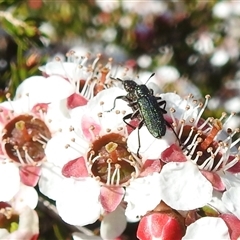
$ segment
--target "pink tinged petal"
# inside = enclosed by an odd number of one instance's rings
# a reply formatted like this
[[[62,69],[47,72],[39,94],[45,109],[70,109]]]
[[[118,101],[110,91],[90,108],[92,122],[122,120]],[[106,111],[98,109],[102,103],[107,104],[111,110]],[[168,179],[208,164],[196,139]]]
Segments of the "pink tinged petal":
[[[48,108],[49,104],[47,103],[37,103],[36,106],[35,104],[31,110],[31,112],[40,117],[40,118],[42,117],[39,113],[39,109],[40,109],[44,112],[48,112]]]
[[[138,239],[143,240],[159,239],[164,240],[181,240],[184,234],[184,232],[182,224],[175,216],[170,214],[166,214],[165,212],[155,212],[145,216],[141,219],[139,224],[138,226],[137,235]]]
[[[81,126],[84,136],[89,140],[91,140],[95,138],[95,136],[99,135],[99,134],[101,130],[101,126],[95,122],[95,120],[89,116],[85,115],[83,115],[81,122]]]
[[[232,240],[238,240],[240,236],[240,220],[235,216],[231,214],[221,214],[221,216],[220,216],[225,222],[228,227],[231,239]]]
[[[10,115],[12,110],[11,103],[10,105],[8,101],[6,102],[4,102],[0,103],[1,110],[0,119],[0,126],[3,125],[5,125],[9,120],[10,119],[5,116],[9,116],[9,113]],[[3,105],[7,105],[6,107]]]
[[[209,172],[209,171],[202,170],[201,172],[206,178],[209,182],[211,182],[212,185],[214,189],[219,191],[223,191],[225,190],[225,186],[220,177],[217,173],[213,172]]]
[[[146,177],[138,178],[131,181],[129,186],[126,187],[126,192],[124,200],[125,201],[127,202],[126,215],[128,219],[128,221],[133,222],[135,222],[139,220],[139,216],[143,216],[144,215],[149,211],[153,209],[157,206],[161,200],[161,195],[160,190],[161,186],[160,181],[160,174],[158,173],[153,173],[153,174]]]
[[[74,160],[70,161],[63,166],[62,171],[63,176],[68,178],[73,177],[77,178],[82,177],[88,177],[89,175],[88,171],[86,167],[85,159],[82,157],[81,157]]]
[[[160,179],[161,191],[162,200],[171,207],[177,210],[190,210],[201,207],[205,205],[211,200],[213,188],[210,182],[201,174],[196,165],[188,161],[180,163],[171,162],[164,165],[160,174]]]
[[[88,100],[79,94],[75,93],[73,94],[69,97],[68,97],[67,101],[67,105],[69,109],[72,109],[79,106],[83,106],[87,104]]]
[[[106,212],[113,212],[117,207],[120,203],[121,202],[125,192],[123,188],[121,187],[109,188],[111,187],[103,187],[105,186],[101,187],[100,196],[100,201],[102,205],[102,206]]]
[[[183,162],[187,161],[187,160],[180,147],[175,144],[172,144],[172,145],[162,152],[161,156],[161,160],[166,163],[171,162]]]
[[[37,185],[39,178],[41,174],[41,167],[33,166],[24,166],[26,167],[21,167],[19,173],[21,178],[21,182],[26,185],[28,186],[35,187]]]
[[[13,197],[18,191],[20,187],[20,179],[19,170],[17,166],[13,163],[0,163],[0,201],[8,201],[13,198]]]
[[[203,217],[190,225],[187,229],[186,233],[182,240],[187,240],[191,239],[198,240],[213,240],[217,239],[226,240],[230,240],[230,238],[227,225],[225,223],[221,218],[215,217]]]
[[[122,234],[125,229],[127,225],[127,222],[124,210],[121,206],[118,206],[115,211],[114,211],[110,213],[105,216],[104,217],[101,223],[100,230],[100,234],[103,239],[115,239]]]
[[[101,211],[101,205],[99,201],[100,189],[99,183],[95,179],[91,178],[88,178],[80,180],[68,179],[64,179],[61,186],[61,190],[56,201],[56,206],[59,214],[62,219],[66,222],[73,225],[78,225],[82,226],[93,223],[99,218]]]
[[[140,176],[143,177],[147,176],[153,173],[154,172],[160,172],[162,167],[162,164],[160,160],[159,159],[155,159],[149,160],[150,159],[146,160],[142,168]]]
[[[226,208],[237,217],[240,219],[240,187],[231,187],[230,189],[223,193],[222,200],[225,205]]]
[[[158,139],[153,137],[145,126],[144,126],[139,130],[140,142],[140,149],[139,153],[145,158],[150,159],[156,159],[161,157],[162,152],[176,141],[176,137],[173,132],[172,130],[167,130],[166,134],[160,138]],[[138,129],[135,129],[129,136],[127,142],[127,144],[131,152],[137,153],[138,147]]]
[[[63,178],[64,178],[61,173],[61,168],[55,166],[54,164],[46,162],[42,166],[42,173],[38,184],[40,192],[42,193],[49,198],[55,200],[57,199],[57,197],[62,190],[61,185]]]
[[[38,194],[36,190],[32,187],[31,187],[21,184],[20,188],[18,192],[10,202],[12,206],[16,211],[21,212],[24,207],[27,206],[33,209],[37,206],[38,200]]]

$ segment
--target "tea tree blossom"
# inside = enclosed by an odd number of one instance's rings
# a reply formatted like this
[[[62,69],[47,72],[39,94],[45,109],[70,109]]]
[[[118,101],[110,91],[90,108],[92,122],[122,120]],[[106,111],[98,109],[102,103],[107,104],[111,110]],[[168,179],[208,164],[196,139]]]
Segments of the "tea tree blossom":
[[[0,214],[1,218],[0,229],[0,239],[27,239],[31,240],[33,239],[37,239],[39,231],[38,221],[38,217],[37,213],[33,209],[36,207],[38,198],[37,193],[35,189],[31,187],[25,186],[21,184],[20,190],[10,201],[6,202],[0,202]]]
[[[72,50],[66,53],[67,61],[63,61],[56,56],[55,61],[48,62],[45,66],[41,66],[39,69],[47,76],[60,76],[67,80],[70,85],[74,87],[75,91],[68,99],[68,107],[71,108],[78,106],[85,105],[89,99],[90,99],[100,91],[106,88],[107,84],[110,84],[111,80],[109,77],[111,73],[112,63],[112,58],[109,59],[106,65],[100,64],[101,54],[98,54],[96,58],[91,62],[91,55],[87,54],[86,56],[79,56]]]
[[[198,206],[191,206],[192,202],[198,204],[193,198],[194,194],[188,194],[195,188],[197,198],[201,202],[198,207],[205,205],[211,198],[213,188],[219,191],[225,190],[226,177],[239,171],[239,151],[236,147],[240,139],[233,141],[232,138],[240,130],[236,129],[235,131],[229,129],[225,131],[228,119],[224,124],[222,122],[225,116],[225,114],[219,119],[208,118],[207,120],[201,119],[202,114],[207,105],[209,96],[206,96],[206,102],[203,104],[197,102],[191,96],[186,99],[182,99],[175,94],[162,94],[161,97],[167,101],[167,107],[168,113],[166,118],[170,120],[178,136],[179,143],[174,142],[168,138],[168,147],[164,148],[157,147],[157,143],[154,148],[149,147],[149,142],[159,142],[159,147],[162,140],[157,140],[149,135],[147,140],[143,141],[141,148],[146,150],[141,154],[155,158],[159,157],[166,165],[163,166],[161,173],[161,185],[166,187],[165,191],[162,187],[162,199],[173,208],[179,210],[189,210]],[[134,150],[132,142],[134,138],[130,135],[128,139],[130,150]],[[177,176],[179,170],[179,180],[176,180]],[[178,186],[182,180],[182,187]],[[143,130],[140,128],[140,137]],[[229,175],[223,174],[230,171]],[[189,169],[185,172],[183,169]],[[198,182],[192,183],[196,180]]]
[[[47,141],[49,140],[56,130],[58,124],[63,121],[65,117],[63,111],[56,110],[56,105],[59,106],[61,101],[71,95],[73,89],[67,84],[65,79],[56,76],[50,77],[45,81],[42,77],[36,76],[25,80],[19,87],[15,98],[12,102],[9,95],[7,95],[8,101],[4,102],[0,104],[1,113],[0,122],[0,126],[2,133],[1,146],[1,159],[0,168],[3,173],[1,176],[2,183],[10,183],[1,186],[1,200],[5,201],[15,194],[19,187],[21,182],[29,186],[34,186],[36,185],[41,174],[41,167],[42,162],[46,161],[44,150]],[[37,92],[45,89],[47,85],[54,88],[57,83],[59,87],[59,92],[54,96],[49,89],[44,92]],[[37,87],[38,91],[34,88]],[[52,107],[53,103],[55,107]]]
[[[193,223],[187,228],[185,236],[182,238],[183,240],[192,239],[217,239],[221,239],[230,240],[231,239],[229,235],[228,228],[225,222],[221,218],[209,217],[204,217],[200,219]]]
[[[105,239],[116,237],[120,235],[126,226],[125,206],[123,199],[125,193],[125,189],[131,188],[133,191],[128,191],[126,200],[131,205],[131,199],[135,199],[134,185],[134,181],[141,177],[142,186],[146,189],[141,195],[150,194],[149,202],[145,203],[144,211],[141,209],[144,205],[135,203],[130,209],[138,216],[145,213],[156,205],[160,201],[160,197],[158,193],[160,187],[157,180],[160,169],[160,161],[142,162],[136,155],[129,152],[127,145],[128,130],[125,125],[122,119],[124,115],[131,111],[125,101],[117,101],[114,111],[108,111],[112,109],[114,99],[118,96],[126,94],[123,90],[114,87],[107,90],[102,91],[89,101],[86,106],[75,108],[71,110],[72,125],[69,129],[70,131],[61,132],[48,141],[46,148],[46,154],[49,162],[53,163],[55,167],[61,169],[62,179],[59,184],[56,182],[50,185],[46,182],[40,181],[40,189],[44,194],[48,193],[51,194],[51,190],[57,185],[61,184],[61,188],[59,192],[55,194],[56,200],[56,205],[59,213],[63,220],[71,224],[80,225],[84,225],[95,222],[98,218],[102,218],[101,227],[101,236]],[[156,187],[150,188],[151,183],[154,183]],[[58,152],[54,151],[58,146]],[[113,221],[117,219],[120,221]]]

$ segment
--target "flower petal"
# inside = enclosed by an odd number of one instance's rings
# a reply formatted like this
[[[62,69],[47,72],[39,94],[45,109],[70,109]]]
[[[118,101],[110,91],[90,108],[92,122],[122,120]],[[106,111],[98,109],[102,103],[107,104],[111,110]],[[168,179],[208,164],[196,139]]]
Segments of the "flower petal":
[[[61,167],[62,167],[71,160],[76,159],[82,156],[86,151],[88,147],[87,143],[82,139],[79,138],[75,133],[71,132],[67,133],[61,133],[57,134],[49,140],[46,146],[45,151],[45,152],[48,162],[54,163],[54,165]],[[77,144],[77,148],[76,150],[73,146],[72,148],[71,145],[75,146],[75,144]],[[70,140],[72,139],[76,139],[76,141],[74,142]]]
[[[191,210],[206,205],[210,201],[212,197],[212,193],[213,189],[211,184],[200,172],[197,167],[192,163],[188,161],[179,163],[171,162],[164,165],[160,174],[161,195],[164,202],[171,207],[177,210]]]
[[[162,167],[162,162],[158,159],[149,159],[145,161],[141,171],[140,176],[142,177],[150,175],[154,172],[160,172]]]
[[[30,96],[28,97],[31,102],[31,106],[36,104],[37,103],[48,103],[53,101],[65,99],[75,92],[75,88],[68,81],[63,78],[59,76],[51,76],[47,78],[46,78],[42,76],[33,76],[24,80],[18,87],[16,91],[15,99],[21,98],[26,96]]]
[[[79,178],[80,177],[87,177],[89,176],[85,161],[83,157],[80,157],[80,158],[70,161],[63,166],[62,171],[63,176],[68,177],[68,178],[71,177]]]
[[[160,189],[161,188],[160,181],[160,174],[158,173],[153,173],[152,175],[145,177],[134,179],[126,189],[125,199],[123,200],[127,202],[126,215],[128,219],[129,220],[127,221],[134,222],[139,220],[139,216],[141,216],[145,215],[147,211],[149,211],[153,209],[158,205],[161,200],[161,196]]]
[[[187,161],[186,157],[183,153],[181,148],[177,145],[176,144],[172,144],[170,147],[166,148],[167,149],[163,151],[161,155],[161,160],[166,163],[171,162],[183,162]]]
[[[8,201],[13,198],[13,197],[18,191],[20,187],[20,181],[19,170],[17,166],[13,163],[1,163],[0,166],[0,201]]]
[[[219,191],[223,191],[225,190],[225,186],[222,181],[219,175],[216,173],[203,170],[200,172],[202,173],[204,177],[205,176],[208,181],[212,183],[213,188]]]
[[[173,132],[172,130],[167,130],[166,134],[161,138],[159,139],[153,137],[145,126],[143,126],[140,130],[137,128],[136,130],[132,131],[128,138],[127,143],[128,146],[131,152],[137,153],[138,148],[139,148],[138,144],[138,140],[140,135],[140,148],[139,153],[144,157],[142,158],[151,159],[155,159],[160,158],[162,152],[172,144],[176,142],[176,137]],[[139,132],[139,136],[138,135],[138,130]]]
[[[38,182],[39,178],[41,174],[41,167],[33,166],[23,166],[25,167],[21,167],[19,173],[21,178],[21,182],[25,185],[35,187]]]
[[[20,188],[18,192],[10,202],[12,206],[16,211],[20,212],[26,206],[31,207],[29,208],[33,209],[37,206],[38,200],[38,194],[36,190],[32,187],[21,184]]]
[[[84,180],[64,179],[63,183],[62,181],[61,191],[56,201],[56,206],[60,216],[66,222],[73,225],[78,225],[82,226],[93,223],[100,217],[101,206],[98,200],[100,193],[100,187],[97,181],[92,178],[85,178]]]
[[[222,200],[225,205],[226,208],[236,216],[240,219],[240,200],[239,202],[240,196],[240,187],[231,187],[231,188],[223,193]]]
[[[113,212],[117,207],[120,203],[121,202],[125,192],[123,188],[121,187],[116,187],[114,188],[104,187],[105,186],[101,187],[100,200],[101,203],[105,211],[109,212]]]
[[[229,233],[230,233],[231,240],[238,240],[240,236],[240,220],[235,216],[231,214],[221,214],[220,216],[225,222],[229,229]]]
[[[87,99],[86,99],[82,96],[79,94],[76,93],[72,94],[69,98],[68,96],[67,103],[68,108],[72,109],[73,108],[80,106],[86,105],[88,101]]]
[[[101,126],[97,123],[95,121],[92,117],[89,117],[92,115],[88,114],[90,115],[83,115],[81,121],[81,126],[84,136],[90,141],[94,139],[95,137],[95,136],[99,135],[100,129],[101,131]]]
[[[101,237],[104,239],[114,239],[122,234],[122,233],[125,229],[127,225],[126,217],[124,211],[124,209],[120,206],[118,206],[115,211],[114,211],[110,213],[105,216],[104,217],[101,223],[100,232]]]
[[[210,240],[217,239],[226,240],[230,240],[230,237],[228,232],[228,228],[224,221],[220,218],[214,217],[203,217],[190,225],[187,229],[186,233],[182,240],[187,240],[191,239],[198,240]]]
[[[57,167],[54,164],[47,162],[42,164],[42,171],[40,179],[38,184],[40,192],[44,194],[46,196],[51,199],[56,200],[58,195],[60,191],[62,191],[61,185],[63,178],[62,174],[61,173],[61,168]]]
[[[240,186],[240,175],[239,173],[235,174],[230,173],[227,171],[223,173],[221,171],[219,174],[227,190],[231,188],[231,187],[235,187]]]

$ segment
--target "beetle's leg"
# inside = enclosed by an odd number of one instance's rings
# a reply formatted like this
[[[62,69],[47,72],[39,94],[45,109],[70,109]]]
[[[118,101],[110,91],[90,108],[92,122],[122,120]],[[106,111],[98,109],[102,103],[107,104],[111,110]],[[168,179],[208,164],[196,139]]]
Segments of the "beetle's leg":
[[[160,109],[164,115],[165,114],[168,112],[165,110],[166,106],[166,101],[165,100],[159,101],[159,100],[163,99],[160,97],[156,97],[156,99],[160,107]]]
[[[123,117],[123,121],[129,126],[134,129],[137,129],[135,128],[137,127],[133,126],[126,121],[127,119],[131,119],[131,120],[135,118],[139,115],[139,110],[137,110],[133,113],[127,114],[127,115]]]
[[[124,101],[125,96],[119,96],[115,98],[114,101],[113,107],[109,110],[105,111],[106,112],[110,112],[115,108],[116,104],[116,100],[119,99],[123,99]]]
[[[141,146],[140,139],[140,131],[139,131],[142,126],[143,126],[144,122],[143,120],[139,123],[138,128],[138,144],[137,155],[140,159],[142,157],[139,155],[139,151]]]
[[[128,106],[132,108],[138,104],[138,102],[136,101],[132,101],[130,102],[129,100]]]
[[[153,94],[154,96],[154,92],[153,89],[149,89],[149,90],[152,96]]]
[[[160,106],[164,106],[162,107],[165,111],[166,106],[166,102],[164,99],[163,101],[161,97],[155,97],[159,105]],[[162,101],[159,101],[160,100]]]
[[[178,141],[180,146],[182,146],[181,140],[179,138],[172,125],[165,120],[166,125],[170,128],[171,128],[176,137]]]

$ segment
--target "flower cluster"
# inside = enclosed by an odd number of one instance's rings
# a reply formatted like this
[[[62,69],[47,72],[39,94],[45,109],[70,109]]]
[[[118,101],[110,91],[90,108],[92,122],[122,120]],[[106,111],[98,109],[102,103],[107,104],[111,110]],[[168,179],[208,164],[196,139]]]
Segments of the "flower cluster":
[[[240,195],[240,174],[238,129],[230,130],[227,125],[233,114],[226,119],[226,113],[218,119],[210,117],[204,120],[203,115],[210,96],[206,96],[204,104],[195,99],[191,94],[184,98],[175,93],[163,93],[155,97],[165,103],[165,112],[160,105],[155,111],[161,111],[163,118],[161,124],[166,127],[166,131],[161,138],[156,138],[150,133],[146,122],[138,108],[137,101],[132,88],[129,96],[118,78],[130,80],[127,69],[114,67],[111,59],[104,63],[100,63],[100,54],[93,61],[90,56],[78,57],[72,52],[68,52],[68,62],[63,62],[59,59],[48,63],[40,68],[44,76],[35,76],[25,80],[18,88],[14,99],[1,103],[0,125],[2,129],[0,177],[1,201],[10,201],[20,190],[22,186],[33,189],[37,184],[42,194],[55,201],[58,213],[65,222],[73,225],[82,226],[101,220],[100,235],[101,239],[115,239],[123,233],[128,222],[140,221],[137,233],[138,239],[237,239],[240,235],[240,207],[238,199]],[[82,234],[75,233],[73,238],[82,239]]]

